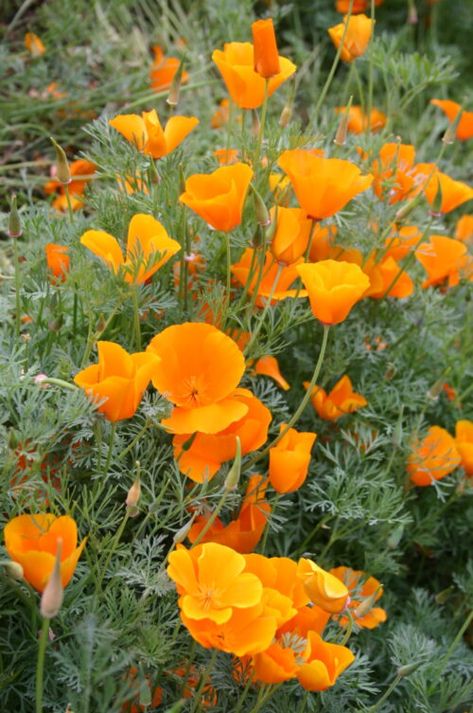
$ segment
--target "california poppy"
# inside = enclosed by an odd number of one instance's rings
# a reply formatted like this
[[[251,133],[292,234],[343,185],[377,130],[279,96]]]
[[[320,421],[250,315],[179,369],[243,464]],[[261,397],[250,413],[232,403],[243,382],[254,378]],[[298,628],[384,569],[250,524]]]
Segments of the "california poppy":
[[[370,6],[370,0],[353,0],[352,9],[352,14],[357,14],[366,12]],[[336,0],[336,8],[337,12],[344,14],[348,13],[350,6],[351,0]],[[375,0],[375,5],[378,6],[382,4],[383,0]]]
[[[51,272],[55,279],[54,282],[59,281],[64,281],[70,268],[70,263],[69,250],[67,246],[54,243],[46,243],[45,248],[46,258],[48,270]]]
[[[462,106],[456,102],[449,100],[432,99],[431,103],[441,109],[452,124],[455,120],[461,110],[462,114],[456,128],[456,138],[461,141],[465,141],[469,139],[473,138],[473,112],[462,111]]]
[[[374,132],[379,130],[385,126],[387,121],[387,116],[381,111],[375,108],[371,110],[369,118],[363,111],[362,107],[359,105],[351,105],[348,111],[347,129],[349,133],[360,134],[368,129],[367,128]],[[340,114],[346,114],[347,107],[338,107],[334,110]]]
[[[403,260],[419,243],[422,236],[422,232],[417,225],[407,225],[405,226],[393,226],[392,230],[385,242],[385,257],[391,257],[396,261]]]
[[[351,17],[345,16],[343,22],[328,29],[329,35],[334,45],[338,49],[343,39],[343,44],[340,56],[343,62],[351,62],[365,53],[368,47],[373,31],[374,21],[363,14]],[[345,32],[345,27],[348,22],[348,26]]]
[[[213,154],[217,160],[220,165],[228,165],[236,163],[238,161],[239,153],[239,149],[224,148],[213,150]]]
[[[139,151],[152,157],[158,159],[168,155],[179,145],[196,126],[200,121],[195,117],[187,117],[174,115],[169,118],[163,130],[157,113],[154,109],[148,112],[143,112],[141,116],[136,114],[118,115],[107,122],[128,140],[136,146]]]
[[[158,92],[169,89],[179,68],[180,61],[177,57],[165,56],[163,50],[158,44],[153,47],[154,58],[150,73],[151,87]],[[182,71],[181,84],[187,83],[189,77],[188,72]]]
[[[350,594],[349,609],[358,627],[371,629],[375,628],[387,620],[387,616],[386,611],[382,608],[374,605],[381,597],[383,593],[383,587],[377,579],[371,576],[366,576],[364,572],[351,569],[350,567],[340,566],[330,570],[330,573],[336,577],[347,586]],[[346,625],[348,621],[346,617],[342,617],[339,621],[342,625]]]
[[[441,213],[448,213],[469,200],[473,199],[473,188],[463,182],[455,180],[446,174],[440,172],[434,164],[428,163],[416,164],[415,171],[415,180],[423,191],[427,200],[430,205]],[[437,204],[440,196],[440,205]]]
[[[217,108],[211,118],[211,128],[216,129],[223,127],[228,122],[230,114],[230,109],[229,100],[226,98],[221,100]]]
[[[272,294],[272,303],[288,298],[303,297],[308,295],[305,290],[290,289],[290,285],[298,278],[297,265],[303,262],[302,257],[294,263],[285,267],[279,268],[272,254],[268,251],[265,256],[265,260],[262,271],[262,279],[258,282],[258,274],[254,273],[248,288],[249,293],[252,295],[256,287],[258,290],[258,296],[256,300],[256,304],[259,308],[264,306],[269,295]],[[233,264],[231,268],[232,274],[241,285],[246,285],[250,270],[252,258],[254,250],[251,248],[247,248],[238,262]]]
[[[427,272],[427,277],[422,284],[424,288],[436,285],[448,280],[449,287],[457,283],[459,278],[459,271],[465,266],[467,259],[467,249],[465,244],[455,239],[439,235],[431,235],[429,241],[421,244],[415,252],[415,256]]]
[[[458,221],[456,227],[455,234],[455,238],[462,241],[466,243],[473,242],[473,215],[463,215]]]
[[[320,418],[330,421],[335,421],[347,414],[352,413],[368,404],[367,400],[360,394],[353,391],[352,382],[348,376],[344,374],[328,394],[322,387],[314,386],[311,396],[311,401],[313,406]],[[309,386],[309,382],[304,382],[304,386],[307,390]]]
[[[227,232],[240,225],[242,218],[242,213],[248,189],[253,176],[253,170],[246,164],[238,162],[232,165],[219,168],[209,174],[195,174],[186,179],[185,186],[185,192],[181,194],[179,201],[190,208],[215,229]]]
[[[41,56],[47,51],[40,37],[32,32],[26,32],[24,39],[24,43],[26,48],[32,56],[36,58]]]
[[[473,421],[464,419],[457,422],[455,430],[455,441],[456,447],[461,459],[461,465],[464,469],[467,476],[473,476]]]
[[[286,431],[276,445],[269,450],[269,480],[273,488],[280,493],[286,493],[295,491],[303,484],[307,476],[311,457],[311,449],[317,437],[316,433],[300,432],[292,428],[286,430],[286,424],[281,424],[280,431]]]
[[[86,537],[77,547],[77,525],[73,518],[66,516],[58,517],[51,513],[37,513],[20,515],[11,519],[4,528],[5,547],[11,559],[22,566],[24,578],[39,592],[43,592],[53,570],[57,552],[58,539],[62,541],[61,562],[61,578],[63,588],[68,584],[74,573],[78,561],[86,542]]]
[[[252,23],[252,31],[254,54],[254,69],[262,78],[269,79],[281,73],[281,69],[279,57],[273,22],[271,18],[259,20]]]
[[[144,713],[145,707],[139,703],[140,693],[140,681],[137,680],[138,674],[138,670],[135,666],[131,666],[127,675],[127,682],[129,683],[132,690],[130,694],[130,699],[123,704],[121,708],[121,713]],[[152,708],[160,706],[163,700],[163,689],[159,686],[154,686],[149,675],[145,675],[144,680],[146,686],[149,690]]]
[[[281,206],[270,210],[271,221],[275,224],[273,237],[271,243],[271,251],[275,259],[280,263],[289,265],[297,261],[305,252],[307,248],[312,226],[312,221],[307,217],[304,210],[297,208],[287,208]]]
[[[370,187],[373,179],[371,175],[361,175],[360,169],[352,162],[341,159],[320,157],[305,149],[285,150],[278,159],[278,164],[288,175],[300,204],[310,218],[314,220],[322,220],[333,215],[344,208],[347,203],[357,195]]]
[[[270,355],[266,355],[259,358],[254,365],[254,369],[256,374],[270,377],[285,391],[289,390],[290,386],[281,373],[278,361],[277,361],[276,357]]]
[[[90,179],[96,170],[96,166],[91,162],[84,159],[80,159],[70,163],[69,168],[72,180],[68,185],[72,209],[77,210],[83,206],[83,202],[80,198],[83,194]],[[44,190],[46,194],[58,193],[52,204],[56,210],[64,212],[68,211],[68,203],[65,191],[64,185],[53,177],[44,185]],[[73,178],[76,176],[80,178]]]
[[[311,308],[315,317],[325,324],[337,324],[345,320],[352,308],[362,297],[370,285],[370,280],[358,265],[343,261],[325,260],[315,263],[297,265],[297,270],[308,292]]]
[[[339,613],[344,610],[349,595],[348,588],[337,577],[321,568],[316,563],[309,559],[301,558],[298,563],[297,574],[298,578],[303,582],[305,589],[312,602],[328,612],[332,613]]]
[[[154,367],[159,363],[159,359],[153,354],[149,352],[142,352],[130,354],[118,344],[106,341],[97,341],[98,355],[98,364],[89,366],[75,375],[74,382],[85,391],[87,395],[95,401],[103,401],[98,407],[98,411],[112,422],[130,418],[134,415],[149,383]]]
[[[374,160],[372,169],[374,176],[373,189],[378,198],[385,200],[392,204],[413,196],[421,190],[416,179],[415,155],[415,149],[413,145],[392,142],[383,144],[376,159]]]
[[[437,480],[443,479],[457,468],[461,461],[454,438],[444,429],[438,426],[431,426],[423,440],[414,443],[407,461],[407,471],[412,482],[419,486],[428,486]]]
[[[402,299],[411,296],[414,291],[414,282],[408,273],[390,256],[386,256],[378,260],[376,253],[372,253],[365,260],[362,267],[363,271],[368,277],[370,281],[370,286],[364,294],[364,297],[370,297],[376,299],[380,299],[385,297],[389,297]]]
[[[127,240],[126,260],[117,239],[105,231],[95,230],[88,230],[80,237],[80,242],[92,252],[103,260],[114,273],[123,275],[124,280],[129,283],[142,284],[147,280],[175,254],[181,249],[180,244],[168,236],[167,232],[162,224],[150,215],[144,214],[135,214],[130,221]]]
[[[254,68],[255,64],[254,49],[251,43],[232,42],[225,43],[223,51],[215,50],[212,55],[212,59],[218,67],[232,99],[238,107],[245,109],[255,109],[262,105],[265,97],[265,80]],[[280,72],[269,79],[267,83],[267,96],[271,96],[281,84],[294,74],[296,67],[291,61],[279,55]]]

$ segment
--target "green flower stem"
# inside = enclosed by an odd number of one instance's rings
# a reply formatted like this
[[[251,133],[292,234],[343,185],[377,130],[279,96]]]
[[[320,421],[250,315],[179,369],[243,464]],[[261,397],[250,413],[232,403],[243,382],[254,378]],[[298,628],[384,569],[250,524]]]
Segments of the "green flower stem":
[[[350,611],[348,610],[347,609],[346,614],[348,618],[348,622],[347,626],[346,631],[339,645],[346,646],[353,632],[354,619]]]
[[[104,476],[107,476],[110,466],[112,458],[114,441],[117,427],[117,423],[113,422],[111,426],[111,430],[108,451],[107,456],[103,473]]]
[[[48,377],[42,381],[41,384],[47,384],[59,386],[72,391],[75,391],[79,388],[74,384],[61,379],[52,377]]]
[[[137,351],[141,351],[142,347],[141,336],[141,329],[139,311],[139,303],[138,299],[139,289],[139,285],[133,285],[132,294],[133,305],[134,319],[134,330],[135,346]]]
[[[20,265],[18,251],[18,239],[13,237],[14,264],[15,274],[15,328],[17,337],[19,338],[21,326],[21,282]]]
[[[261,550],[261,554],[264,554],[266,547],[269,531],[269,520],[267,520],[265,529],[263,539],[260,550]],[[276,496],[271,504],[271,516],[274,517],[278,504],[283,494],[277,493]]]
[[[464,622],[451,644],[444,657],[441,659],[439,668],[436,672],[436,681],[440,680],[441,677],[453,653],[465,633],[473,620],[473,609]],[[434,685],[429,688],[427,692],[429,695],[436,684],[435,682]]]
[[[68,209],[68,214],[70,222],[73,223],[74,221],[74,217],[71,199],[70,195],[69,186],[68,184],[65,184],[64,187]]]
[[[242,709],[243,704],[246,699],[253,682],[251,675],[248,675],[248,679],[244,688],[241,694],[238,699],[237,706],[233,713],[240,713]]]
[[[427,225],[424,231],[412,250],[410,250],[399,270],[384,293],[383,298],[386,298],[397,283],[406,269],[412,262],[415,256],[415,252],[421,244],[429,235],[433,220],[433,217],[431,216]]]
[[[272,300],[281,276],[284,265],[279,262],[277,269],[276,275],[272,285],[263,310],[254,330],[251,335],[250,339],[243,352],[245,356],[249,353],[261,329],[271,305]]]
[[[104,561],[100,565],[99,575],[96,586],[96,594],[99,595],[102,590],[102,585],[105,574],[110,564],[113,555],[119,543],[124,531],[129,518],[128,512],[125,512],[122,522],[117,530],[108,553]]]
[[[45,654],[48,641],[49,625],[50,620],[46,618],[43,618],[38,647],[38,652],[36,670],[35,693],[35,709],[36,713],[42,713],[43,711],[44,664],[45,660]]]
[[[223,320],[225,320],[227,316],[228,309],[230,305],[231,293],[231,250],[230,237],[228,231],[223,233],[224,238],[226,253],[226,282],[224,308],[224,312],[222,316]]]
[[[373,42],[375,23],[374,25],[375,17],[375,0],[371,0],[370,5],[370,18],[372,21],[372,32],[368,48],[369,52],[368,67],[368,90],[367,113],[367,133],[371,134],[371,113],[373,106],[373,94],[374,72],[372,52],[371,51]]]
[[[254,162],[254,166],[257,167],[260,159],[262,144],[263,140],[266,121],[267,114],[268,98],[268,92],[269,80],[265,78],[264,91],[264,97],[261,114],[260,123],[258,132],[257,143]]]
[[[262,686],[259,693],[255,706],[251,709],[250,713],[258,713],[280,687],[281,687],[282,683],[277,684],[271,684],[268,686]]]
[[[377,702],[377,703],[367,709],[364,709],[365,713],[374,713],[379,710],[382,704],[386,701],[402,679],[402,676],[397,675],[386,690],[385,692]]]
[[[200,543],[200,542],[210,529],[221,511],[224,505],[228,495],[229,491],[225,488],[221,497],[216,507],[213,511],[211,515],[202,529],[199,533],[196,539],[192,544],[193,548]]]
[[[201,701],[204,688],[208,682],[212,671],[215,665],[218,653],[218,649],[214,649],[211,656],[209,662],[202,673],[200,681],[195,693],[195,697],[190,713],[195,713],[200,706]]]

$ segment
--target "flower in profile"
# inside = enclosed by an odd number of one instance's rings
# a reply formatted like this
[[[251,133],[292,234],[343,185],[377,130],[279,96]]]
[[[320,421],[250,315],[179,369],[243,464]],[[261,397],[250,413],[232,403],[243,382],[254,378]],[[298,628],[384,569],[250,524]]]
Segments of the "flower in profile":
[[[381,259],[377,261],[376,253],[372,253],[365,260],[362,267],[363,271],[369,278],[371,284],[367,291],[364,293],[364,297],[370,297],[374,299],[380,299],[386,297],[402,299],[411,296],[414,291],[414,282],[407,272],[390,256],[385,256]]]
[[[397,262],[406,258],[419,243],[422,236],[422,232],[418,226],[412,225],[401,226],[399,227],[394,225],[390,234],[386,239],[385,244],[385,257],[391,257]]]
[[[118,115],[107,122],[127,140],[135,145],[139,151],[156,159],[166,156],[179,146],[191,131],[195,128],[199,121],[196,117],[187,117],[174,115],[169,118],[163,130],[157,113],[154,109],[141,115],[134,114]]]
[[[364,572],[356,570],[343,566],[330,569],[330,573],[336,577],[347,586],[350,595],[349,608],[352,615],[357,625],[362,628],[374,629],[382,623],[386,621],[387,617],[386,611],[382,608],[374,605],[381,597],[383,593],[383,587],[377,579],[371,576],[367,576]],[[339,622],[342,626],[346,626],[348,619],[345,617],[340,617]]]
[[[154,60],[150,72],[151,88],[158,92],[169,89],[179,68],[180,60],[176,57],[165,56],[163,50],[158,44],[153,46]],[[189,77],[188,72],[182,71],[181,84],[187,83]]]
[[[345,16],[343,22],[328,29],[328,33],[337,50],[343,42],[342,48],[340,56],[342,60],[348,63],[353,61],[365,53],[370,42],[373,31],[374,21],[363,14],[351,17]],[[347,30],[345,29],[348,22]]]
[[[127,283],[142,284],[147,280],[175,254],[181,249],[180,244],[168,236],[167,232],[162,224],[150,215],[144,214],[135,214],[129,224],[127,240],[126,259],[116,238],[104,231],[96,230],[89,230],[82,234],[80,242],[94,254],[104,261],[107,266],[116,274],[121,274]]]
[[[324,570],[311,560],[305,558],[301,558],[298,563],[297,572],[297,576],[303,583],[306,591],[312,602],[326,611],[334,614],[338,614],[344,610],[348,601],[349,593],[347,586],[332,574]]]
[[[473,215],[463,215],[458,221],[456,226],[455,235],[456,239],[466,243],[470,243],[473,242]]]
[[[473,199],[473,188],[463,182],[455,180],[446,174],[440,172],[434,164],[428,163],[417,164],[415,168],[415,180],[423,191],[428,202],[432,208],[441,213],[448,213],[469,200]],[[440,205],[437,204],[440,196]]]
[[[229,120],[230,110],[230,103],[228,99],[224,97],[220,102],[217,108],[211,118],[211,128],[216,129],[220,128],[227,124]]]
[[[32,57],[36,58],[41,56],[47,51],[42,41],[39,36],[32,32],[28,32],[25,34],[24,41],[25,47],[31,55]]]
[[[215,50],[212,55],[212,59],[217,66],[221,74],[232,99],[239,108],[246,109],[254,109],[260,107],[263,103],[265,95],[265,79],[254,68],[255,64],[254,49],[251,43],[232,42],[224,43],[224,50]],[[295,73],[297,67],[288,59],[279,55],[280,72],[270,77],[268,81],[267,96],[271,96],[282,83]]]
[[[263,588],[260,580],[253,574],[244,572],[246,564],[244,557],[230,548],[217,543],[205,543],[189,550],[181,545],[169,555],[167,573],[176,584],[179,597],[179,606],[183,614],[191,620],[209,620],[218,625],[224,624],[231,619],[234,609],[247,609],[260,604],[263,593]]]
[[[254,69],[262,78],[269,79],[281,73],[281,68],[273,22],[271,18],[254,21],[252,24],[252,31],[254,54]]]
[[[354,412],[368,404],[367,400],[360,394],[354,391],[350,378],[344,374],[328,394],[322,387],[314,386],[311,395],[311,401],[313,406],[320,418],[329,421],[335,421],[343,416]],[[310,386],[309,382],[303,382],[306,389]]]
[[[370,280],[358,265],[343,261],[325,260],[315,263],[297,265],[297,270],[308,292],[311,308],[314,316],[324,324],[332,325],[344,321],[353,307],[362,297],[370,285]]]
[[[179,198],[180,202],[186,205],[216,230],[227,232],[240,225],[242,218],[242,213],[248,189],[253,176],[253,170],[246,164],[238,162],[232,165],[222,167],[209,174],[195,174],[186,179],[185,186],[185,192]]]
[[[24,578],[36,591],[43,592],[53,571],[58,547],[58,541],[62,541],[61,562],[60,570],[62,586],[66,586],[72,578],[81,554],[86,542],[86,538],[77,546],[77,525],[73,518],[66,516],[58,517],[51,513],[39,513],[22,515],[12,518],[4,528],[5,547],[11,559],[22,566]]]
[[[285,150],[279,158],[278,164],[289,177],[298,200],[308,217],[319,221],[331,216],[343,209],[348,202],[357,195],[370,187],[373,179],[371,175],[361,175],[360,169],[350,161],[333,158],[325,158],[303,149]]]
[[[135,413],[151,378],[153,370],[159,360],[154,354],[147,352],[142,352],[130,354],[118,344],[106,341],[97,341],[98,355],[98,364],[92,365],[77,373],[73,381],[83,389],[90,398],[99,403],[98,409],[109,421],[114,422],[132,417]]]
[[[254,365],[255,374],[267,376],[274,380],[285,391],[289,390],[290,385],[283,376],[280,370],[279,364],[275,356],[268,355],[264,355],[266,356],[260,357]]]
[[[256,306],[263,307],[268,297],[272,294],[271,304],[273,304],[283,299],[308,296],[306,290],[289,289],[298,276],[297,267],[302,261],[302,257],[294,263],[279,270],[273,255],[268,251],[265,256],[262,278],[258,285],[258,274],[253,274],[247,291],[252,295],[257,288]],[[242,286],[246,285],[250,270],[254,251],[252,248],[247,248],[238,262],[233,264],[231,268],[232,275]]]
[[[238,161],[239,153],[239,149],[225,148],[213,150],[213,155],[217,160],[220,165],[228,165],[236,163]]]
[[[370,0],[354,0],[352,7],[352,14],[356,14],[363,13],[369,10],[370,4]],[[350,0],[336,0],[336,11],[343,14],[347,14],[350,8]],[[375,5],[378,6],[382,4],[383,0],[375,0]]]
[[[80,159],[72,162],[69,166],[72,181],[68,185],[72,210],[78,210],[83,206],[83,202],[80,197],[84,194],[85,189],[90,179],[96,170],[96,166],[91,162],[84,159]],[[45,193],[49,195],[54,193],[58,194],[54,199],[52,204],[55,209],[61,212],[65,212],[69,209],[64,185],[60,181],[55,180],[53,176],[44,186]]]
[[[220,432],[231,424],[243,418],[248,411],[248,405],[234,396],[234,392],[245,370],[245,363],[243,355],[235,342],[220,330],[209,324],[189,322],[168,327],[153,338],[148,346],[147,351],[157,355],[160,359],[153,371],[152,381],[154,385],[174,406],[170,417],[163,420],[162,424],[172,432],[178,434],[191,434],[197,431],[206,434],[215,434]]]
[[[461,461],[454,438],[443,428],[438,426],[431,426],[426,435],[421,441],[416,440],[413,445],[407,461],[407,471],[411,480],[415,485],[422,486],[432,485],[434,481],[443,479],[457,468]]]
[[[69,250],[67,246],[54,243],[47,243],[45,246],[45,251],[48,270],[52,274],[54,278],[53,282],[64,281],[70,268],[70,263]]]
[[[275,259],[280,263],[287,265],[295,263],[305,252],[307,248],[312,225],[312,221],[306,217],[305,211],[299,208],[286,208],[278,205],[277,209],[273,207],[270,211],[271,220],[275,225],[274,233],[271,244],[271,251]]]
[[[456,138],[461,141],[465,141],[469,139],[473,138],[473,112],[470,112],[462,110],[462,106],[456,102],[449,100],[432,99],[431,104],[440,108],[447,117],[450,122],[454,123],[460,111],[462,111],[461,116],[456,128]]]
[[[425,288],[440,284],[448,280],[449,287],[458,284],[459,278],[459,272],[467,263],[467,249],[465,244],[455,239],[439,235],[431,235],[429,241],[420,245],[420,247],[414,252],[417,259],[422,265],[427,273],[427,277],[421,285]]]
[[[373,189],[378,198],[385,200],[392,204],[412,197],[421,190],[416,179],[415,150],[413,145],[392,142],[384,144],[379,151],[378,158],[374,160],[372,168],[374,177]]]
[[[269,480],[273,488],[280,493],[294,492],[303,484],[307,476],[311,457],[311,450],[317,437],[316,433],[300,432],[292,428],[286,430],[286,424],[281,424],[280,431],[286,431],[276,445],[269,450]]]
[[[347,131],[355,134],[361,134],[369,128],[372,132],[376,132],[385,126],[387,121],[387,116],[381,111],[376,108],[373,108],[370,113],[369,117],[364,113],[362,107],[359,105],[350,105],[348,112]],[[336,107],[335,111],[340,114],[346,114],[347,110],[347,107]]]
[[[473,421],[464,419],[457,422],[455,431],[456,433],[455,440],[456,447],[461,459],[461,465],[465,471],[466,475],[470,477],[473,476]]]

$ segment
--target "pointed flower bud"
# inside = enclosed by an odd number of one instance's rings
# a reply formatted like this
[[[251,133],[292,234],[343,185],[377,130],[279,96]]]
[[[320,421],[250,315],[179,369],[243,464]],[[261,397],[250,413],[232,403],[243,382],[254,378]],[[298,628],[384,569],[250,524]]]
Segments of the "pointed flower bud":
[[[182,526],[175,534],[173,538],[174,545],[180,544],[180,543],[184,542],[188,535],[192,527],[195,517],[195,513],[189,521]]]
[[[141,494],[141,485],[139,465],[137,462],[138,468],[138,474],[128,492],[126,500],[126,510],[129,517],[136,517],[139,513],[137,505],[139,501]]]
[[[334,139],[334,143],[339,146],[345,145],[347,137],[349,116],[353,98],[351,95],[349,101],[344,111],[341,112],[336,134]]]
[[[58,613],[61,607],[63,600],[63,589],[61,575],[62,539],[63,538],[57,538],[57,544],[56,557],[54,567],[51,575],[41,597],[40,606],[40,611],[43,618],[50,619],[54,618]]]
[[[168,96],[166,100],[167,104],[173,107],[177,106],[179,101],[180,93],[180,89],[182,82],[184,67],[184,62],[182,59],[179,64],[178,68],[172,80]]]
[[[68,161],[65,153],[62,147],[56,142],[54,138],[50,137],[50,139],[55,149],[56,153],[56,177],[58,181],[64,185],[67,185],[71,183],[71,176]]]
[[[371,611],[377,600],[380,596],[380,591],[383,592],[383,587],[379,586],[372,594],[367,597],[355,608],[353,612],[355,619],[359,619],[367,615]]]
[[[24,579],[24,572],[23,568],[21,564],[10,560],[2,562],[6,572],[12,579],[20,580],[20,581]]]
[[[22,234],[20,217],[19,216],[17,206],[17,200],[16,195],[13,195],[11,199],[10,208],[9,220],[8,227],[8,233],[10,238],[19,238]]]
[[[234,461],[232,466],[225,480],[224,487],[226,491],[231,491],[236,489],[238,485],[240,479],[241,465],[241,445],[240,438],[236,435],[236,452]]]
[[[447,145],[454,144],[457,137],[457,128],[463,114],[463,109],[459,110],[453,122],[449,123],[447,130],[442,138],[442,142]],[[439,184],[440,187],[440,181]]]
[[[251,183],[253,194],[256,218],[258,224],[263,227],[268,227],[271,223],[271,218],[268,210],[261,196]]]
[[[421,662],[417,661],[419,662],[414,662],[400,667],[397,671],[397,676],[402,678],[410,675],[416,671],[420,666]]]
[[[291,105],[285,105],[281,113],[279,120],[279,126],[283,128],[286,128],[290,122],[291,118],[292,118],[293,110]]]

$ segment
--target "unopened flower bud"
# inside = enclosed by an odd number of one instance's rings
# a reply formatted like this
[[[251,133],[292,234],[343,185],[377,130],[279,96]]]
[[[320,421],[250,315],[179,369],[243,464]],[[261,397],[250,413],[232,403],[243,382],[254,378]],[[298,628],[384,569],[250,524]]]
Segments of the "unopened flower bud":
[[[9,220],[8,227],[8,233],[10,238],[19,238],[22,234],[20,217],[19,216],[17,206],[17,200],[16,195],[13,195],[11,199],[10,208]]]
[[[65,713],[74,713],[73,709],[72,708],[70,703],[68,703],[66,708]]]
[[[263,227],[268,227],[271,223],[271,218],[268,210],[261,196],[256,189],[252,186],[253,195],[255,208],[256,219],[258,224]]]
[[[422,662],[413,662],[415,663],[407,664],[405,665],[400,667],[397,671],[397,676],[402,678],[410,675],[414,672],[420,667],[421,663]]]
[[[63,589],[61,575],[62,538],[58,538],[57,543],[56,557],[52,573],[42,594],[40,604],[40,611],[43,618],[50,619],[54,618],[58,613],[61,607],[63,600]]]
[[[20,581],[24,579],[23,568],[21,564],[13,561],[6,561],[2,563],[6,572],[12,579],[20,580]]]
[[[173,538],[173,541],[175,545],[179,544],[185,541],[193,524],[195,517],[195,513],[191,519],[180,528],[175,534]]]
[[[410,25],[414,25],[418,23],[418,15],[416,6],[414,0],[409,1],[408,15],[407,22]]]
[[[183,73],[184,63],[182,59],[179,64],[178,68],[172,80],[168,96],[166,100],[167,104],[173,107],[177,106],[179,99]]]
[[[449,124],[449,125],[442,139],[442,143],[449,145],[455,143],[457,136],[457,128],[463,114],[463,108],[457,114],[453,122]]]
[[[441,215],[442,197],[442,188],[439,180],[437,183],[437,191],[434,200],[432,204],[432,215]]]
[[[445,603],[449,599],[451,595],[454,591],[454,588],[455,587],[451,586],[447,588],[438,593],[435,597],[435,599],[436,603],[441,605]]]
[[[236,452],[234,461],[232,466],[225,480],[224,487],[226,491],[231,491],[236,489],[238,485],[240,479],[241,465],[241,445],[240,438],[236,435]]]
[[[71,176],[69,166],[66,155],[62,147],[56,142],[54,138],[50,137],[51,142],[52,142],[56,152],[56,177],[58,181],[64,185],[67,185],[71,183]]]
[[[137,505],[139,501],[141,494],[141,483],[140,476],[139,472],[128,492],[126,500],[126,510],[129,517],[136,517],[139,513]]]
[[[279,120],[279,126],[283,128],[287,127],[292,117],[293,109],[292,111],[292,106],[288,105],[285,105],[281,113]]]

